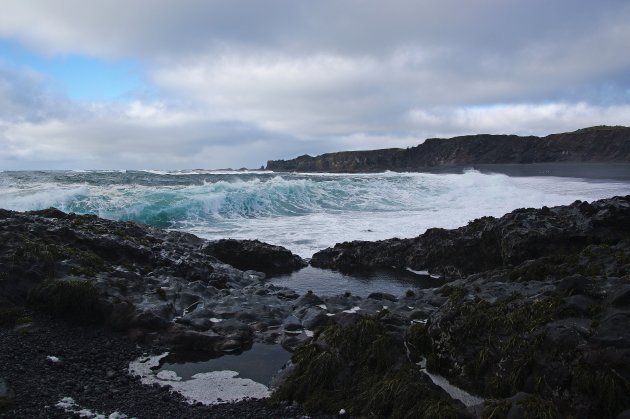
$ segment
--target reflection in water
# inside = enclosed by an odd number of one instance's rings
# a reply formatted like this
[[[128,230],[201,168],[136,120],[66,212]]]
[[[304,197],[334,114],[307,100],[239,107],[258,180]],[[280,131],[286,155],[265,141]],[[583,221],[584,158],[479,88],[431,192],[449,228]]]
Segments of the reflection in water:
[[[229,370],[238,372],[240,378],[248,378],[254,381],[268,386],[272,379],[290,358],[291,354],[279,345],[271,345],[255,343],[252,348],[241,353],[228,354],[224,355],[213,353],[197,351],[181,351],[173,353],[162,359],[158,372],[163,371],[173,371],[184,380],[189,380],[194,374],[215,371]]]
[[[290,274],[270,279],[269,282],[277,286],[289,287],[302,295],[310,290],[320,296],[342,294],[347,291],[354,295],[364,298],[374,292],[380,292],[392,294],[396,296],[404,295],[407,290],[414,290],[438,287],[445,283],[441,279],[402,270],[380,270],[346,273],[309,266]]]

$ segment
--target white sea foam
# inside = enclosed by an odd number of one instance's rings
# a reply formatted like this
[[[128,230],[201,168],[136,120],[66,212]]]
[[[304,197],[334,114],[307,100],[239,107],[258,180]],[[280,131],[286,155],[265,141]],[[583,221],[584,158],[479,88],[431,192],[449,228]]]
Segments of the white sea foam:
[[[82,407],[71,397],[64,397],[54,406],[70,414],[74,417],[77,416],[82,418],[97,419],[128,419],[128,416],[120,412],[116,411],[108,415],[93,411]]]
[[[284,246],[307,258],[316,251],[342,241],[413,237],[432,227],[455,228],[484,215],[500,216],[516,208],[548,206],[568,204],[578,199],[591,200],[630,193],[630,184],[618,181],[593,182],[575,178],[533,177],[511,177],[499,174],[484,174],[471,170],[460,174],[396,173],[392,172],[373,174],[282,174],[261,171],[231,172],[198,171],[182,172],[6,172],[0,173],[0,207],[23,211],[55,206],[64,211],[95,214],[110,219],[133,220],[161,227],[184,230],[211,239],[230,237],[240,239],[257,239]]]
[[[139,358],[129,364],[129,373],[133,375],[140,375],[142,383],[148,385],[157,384],[170,386],[172,390],[181,394],[191,403],[200,402],[204,404],[213,404],[237,401],[250,398],[257,399],[268,397],[270,393],[268,387],[252,380],[237,377],[238,372],[232,371],[216,371],[195,374],[188,380],[183,380],[173,371],[161,371],[156,373],[154,369],[159,366],[160,360],[169,354],[165,353],[160,355]]]

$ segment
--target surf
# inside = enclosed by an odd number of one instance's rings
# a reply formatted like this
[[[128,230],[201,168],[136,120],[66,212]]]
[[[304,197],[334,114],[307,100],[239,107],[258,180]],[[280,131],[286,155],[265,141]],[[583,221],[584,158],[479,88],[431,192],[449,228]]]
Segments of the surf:
[[[422,173],[328,174],[305,174],[265,172],[193,171],[166,172],[148,171],[98,171],[0,172],[0,208],[23,211],[56,207],[66,212],[87,213],[110,219],[135,221],[163,228],[187,231],[209,239],[227,238],[257,239],[284,246],[307,258],[316,251],[342,241],[355,240],[375,240],[396,237],[413,237],[432,227],[454,228],[465,224],[472,219],[487,215],[498,216],[520,207],[536,207],[568,204],[578,199],[591,200],[629,193],[630,188],[627,182],[537,176],[533,177],[516,177],[468,170],[461,173],[440,174]]]

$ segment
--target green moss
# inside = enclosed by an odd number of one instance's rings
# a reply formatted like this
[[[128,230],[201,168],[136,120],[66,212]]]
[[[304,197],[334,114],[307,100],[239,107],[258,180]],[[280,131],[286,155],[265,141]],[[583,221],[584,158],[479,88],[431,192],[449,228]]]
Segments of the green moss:
[[[466,375],[476,378],[482,376],[489,367],[492,361],[493,356],[488,348],[484,348],[478,352],[476,357],[476,361],[472,363],[467,363],[464,368]]]
[[[418,371],[408,365],[398,370],[390,372],[376,380],[364,380],[359,383],[360,393],[348,404],[352,413],[359,416],[401,418],[442,418],[449,419],[458,417],[458,410],[451,400],[446,399],[426,385]]]
[[[541,349],[544,338],[544,325],[565,315],[561,299],[549,298],[533,301],[524,300],[521,295],[515,294],[501,302],[492,304],[484,300],[467,301],[453,307],[452,316],[448,316],[449,325],[441,324],[441,330],[450,330],[447,336],[449,351],[443,353],[438,351],[427,357],[428,368],[460,382],[475,383],[477,390],[482,389],[483,394],[490,397],[507,397],[521,390],[528,377],[533,374],[536,365],[535,356]],[[452,353],[452,347],[467,353],[468,360],[463,365],[455,362],[459,353]],[[439,341],[446,336],[436,336]],[[470,354],[470,347],[477,348]]]
[[[72,275],[79,275],[89,277],[93,277],[98,273],[107,270],[106,265],[103,259],[93,252],[89,250],[84,250],[71,247],[64,248],[64,253],[71,257],[75,260],[76,264],[71,270]]]
[[[509,278],[512,281],[519,282],[544,280],[549,277],[555,278],[559,278],[578,273],[584,273],[584,267],[580,265],[578,254],[569,254],[567,255],[558,255],[542,257],[534,260],[527,261],[517,266],[510,271]]]
[[[421,357],[426,356],[432,350],[430,337],[428,335],[426,326],[422,324],[413,324],[406,330],[406,340],[408,349],[409,349],[412,360],[419,361]]]
[[[448,285],[444,285],[440,290],[443,297],[448,297],[450,301],[455,302],[460,302],[465,298],[468,293],[463,287],[456,287]]]
[[[20,243],[16,248],[12,256],[11,261],[12,265],[20,265],[24,266],[35,263],[43,267],[45,275],[49,278],[53,278],[55,275],[55,266],[60,254],[59,248],[54,244],[36,241],[31,240],[25,236],[19,236]]]
[[[456,419],[460,418],[459,412],[450,401],[444,400],[429,399],[421,403],[420,414],[419,416],[407,416],[410,417],[419,417],[423,419]]]
[[[29,303],[54,315],[74,320],[79,322],[92,323],[102,321],[104,315],[102,306],[99,300],[99,295],[98,291],[91,282],[80,280],[46,280],[41,283],[32,289],[28,297]]]
[[[560,299],[550,298],[544,299],[533,302],[523,301],[513,303],[519,295],[500,303],[492,304],[484,300],[479,300],[462,305],[460,314],[464,323],[460,330],[468,337],[480,334],[507,334],[509,339],[505,343],[506,349],[510,349],[509,338],[515,338],[517,333],[530,333],[539,327],[561,316],[560,312],[562,303]]]
[[[414,364],[407,361],[403,343],[391,336],[378,317],[364,317],[348,327],[341,327],[335,324],[320,329],[315,336],[316,342],[297,349],[292,359],[296,367],[274,394],[271,401],[294,400],[303,403],[307,410],[335,413],[344,407],[352,416],[410,418],[437,417],[450,418],[456,408],[451,401],[447,401],[427,383]],[[427,334],[417,327],[407,334],[417,341]],[[425,416],[424,411],[439,412],[441,416]]]
[[[124,227],[118,228],[112,231],[108,231],[108,233],[112,233],[119,237],[120,239],[142,245],[150,245],[147,235],[146,237],[142,232],[134,231],[137,228],[134,225],[131,231],[128,228],[126,224]]]
[[[272,402],[286,399],[301,401],[307,409],[314,410],[335,409],[339,406],[335,396],[334,383],[341,366],[341,362],[336,354],[323,350],[312,344],[297,349],[291,360],[296,364],[295,369],[285,383],[273,394]]]
[[[482,419],[502,419],[506,418],[511,407],[511,403],[510,400],[505,400],[489,399],[485,401],[485,407],[482,415]]]
[[[541,397],[530,395],[517,403],[523,408],[524,419],[560,419],[560,415],[557,408],[553,402],[540,398]]]
[[[582,364],[576,368],[574,372],[573,383],[576,389],[581,393],[585,394],[595,405],[595,410],[601,413],[602,417],[614,417],[622,411],[630,407],[630,383],[609,367],[600,367],[596,369],[592,367]]]

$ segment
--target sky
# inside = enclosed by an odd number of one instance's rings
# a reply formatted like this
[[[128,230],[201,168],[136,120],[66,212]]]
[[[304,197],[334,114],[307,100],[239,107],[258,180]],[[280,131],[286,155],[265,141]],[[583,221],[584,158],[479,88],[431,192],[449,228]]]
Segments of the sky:
[[[630,125],[630,2],[626,0],[389,0],[221,0],[4,0],[0,17],[0,170],[89,169],[181,169],[258,168],[268,160],[335,151],[415,146],[427,138],[482,133],[544,135],[596,125]]]

